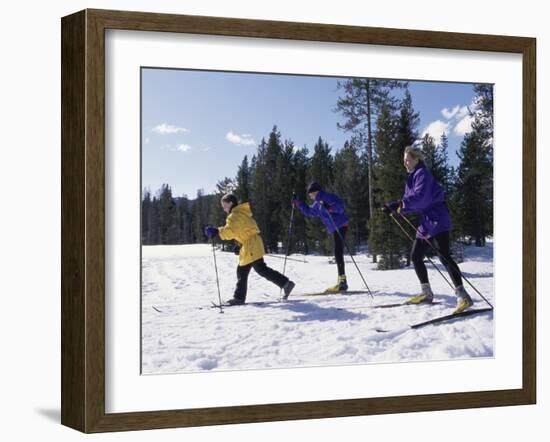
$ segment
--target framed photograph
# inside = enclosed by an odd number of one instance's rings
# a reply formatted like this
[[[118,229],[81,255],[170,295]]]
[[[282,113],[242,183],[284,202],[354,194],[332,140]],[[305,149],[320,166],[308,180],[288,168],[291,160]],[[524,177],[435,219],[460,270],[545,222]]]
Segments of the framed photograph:
[[[62,18],[62,423],[86,433],[532,404],[536,402],[536,105],[536,40],[531,38],[99,10],[87,10]]]

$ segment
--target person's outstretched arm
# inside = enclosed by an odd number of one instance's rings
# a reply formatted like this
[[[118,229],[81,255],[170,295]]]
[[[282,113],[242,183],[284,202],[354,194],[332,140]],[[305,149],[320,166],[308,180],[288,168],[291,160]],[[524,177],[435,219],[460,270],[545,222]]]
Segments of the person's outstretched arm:
[[[299,208],[299,209],[305,216],[312,217],[318,217],[319,215],[318,211],[313,208],[314,207],[308,205],[304,202],[299,200],[294,200],[294,202],[295,206]]]

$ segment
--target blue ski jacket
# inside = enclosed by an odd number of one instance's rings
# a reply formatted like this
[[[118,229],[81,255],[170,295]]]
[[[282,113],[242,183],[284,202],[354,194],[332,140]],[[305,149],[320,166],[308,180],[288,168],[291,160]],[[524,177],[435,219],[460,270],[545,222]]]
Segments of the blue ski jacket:
[[[421,238],[425,237],[430,238],[442,232],[451,230],[451,218],[445,202],[445,195],[443,189],[435,179],[424,163],[420,162],[408,176],[402,201],[401,213],[409,213],[413,212],[419,215],[419,224],[416,237]]]
[[[319,217],[330,233],[334,233],[338,229],[344,226],[348,225],[349,221],[345,211],[345,206],[343,201],[336,195],[322,190],[320,190],[316,196],[314,203],[310,206],[301,201],[298,201],[298,207],[305,216],[312,217]],[[324,207],[323,203],[329,206],[328,210]]]

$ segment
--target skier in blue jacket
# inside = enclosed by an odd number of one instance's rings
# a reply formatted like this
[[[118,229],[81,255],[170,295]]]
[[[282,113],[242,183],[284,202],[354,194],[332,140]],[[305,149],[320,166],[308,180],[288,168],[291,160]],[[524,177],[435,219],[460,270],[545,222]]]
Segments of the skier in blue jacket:
[[[348,227],[349,222],[345,210],[344,202],[336,195],[325,191],[318,182],[312,182],[307,189],[308,196],[314,203],[310,206],[295,198],[293,201],[294,206],[300,209],[305,216],[312,217],[319,217],[327,229],[334,239],[334,251],[338,272],[338,277],[337,284],[327,289],[325,293],[336,293],[346,291],[348,287],[345,272],[344,255],[344,240]]]
[[[457,299],[456,312],[461,312],[473,305],[473,301],[463,286],[461,273],[450,253],[450,241],[451,219],[446,203],[443,189],[425,165],[421,151],[408,145],[404,152],[404,165],[408,173],[404,194],[401,200],[390,202],[385,205],[386,212],[415,213],[419,215],[419,224],[411,252],[411,258],[421,285],[421,294],[410,299],[409,303],[415,304],[424,303],[431,303],[433,299],[433,293],[429,283],[424,258],[430,244],[438,250],[441,262],[446,268],[453,282]]]

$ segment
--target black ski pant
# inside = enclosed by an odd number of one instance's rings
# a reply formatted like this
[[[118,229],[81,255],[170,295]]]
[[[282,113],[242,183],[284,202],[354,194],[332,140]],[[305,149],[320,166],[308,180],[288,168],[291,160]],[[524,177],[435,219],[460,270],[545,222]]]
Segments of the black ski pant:
[[[344,241],[348,226],[343,226],[333,233],[334,243],[334,252],[338,270],[338,275],[340,276],[345,275],[344,250]]]
[[[425,239],[417,238],[414,240],[411,252],[411,259],[413,262],[415,270],[421,284],[428,283],[428,276],[426,267],[424,263],[424,258],[429,246],[427,241],[439,252],[438,254],[441,262],[445,267],[451,278],[456,288],[462,285],[461,273],[456,263],[450,255],[450,242],[449,231],[445,232],[442,232],[427,240]]]
[[[288,278],[277,271],[269,268],[261,257],[260,259],[246,265],[237,267],[237,282],[234,294],[234,298],[240,299],[244,301],[246,299],[248,278],[250,271],[252,268],[261,276],[272,282],[281,288],[283,288],[289,280]]]

